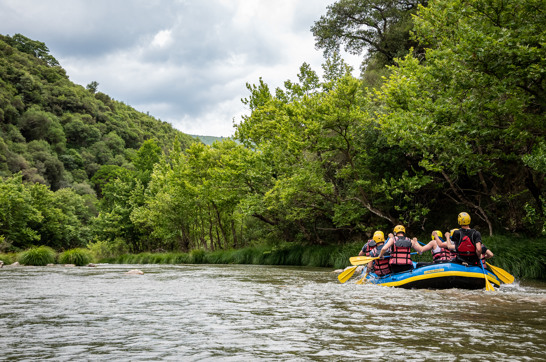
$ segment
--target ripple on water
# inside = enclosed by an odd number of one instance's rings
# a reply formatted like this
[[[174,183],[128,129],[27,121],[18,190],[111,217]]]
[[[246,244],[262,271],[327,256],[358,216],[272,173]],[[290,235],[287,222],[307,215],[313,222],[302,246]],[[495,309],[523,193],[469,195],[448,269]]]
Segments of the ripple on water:
[[[113,359],[118,360],[273,360],[449,360],[539,360],[544,358],[546,323],[546,288],[542,286],[504,286],[497,292],[454,290],[404,290],[373,285],[339,284],[335,275],[324,269],[232,265],[215,266],[100,265],[96,268],[28,267],[0,269],[0,321],[4,327],[0,331],[3,358],[27,360]],[[136,268],[143,270],[145,275],[123,275],[127,271]]]

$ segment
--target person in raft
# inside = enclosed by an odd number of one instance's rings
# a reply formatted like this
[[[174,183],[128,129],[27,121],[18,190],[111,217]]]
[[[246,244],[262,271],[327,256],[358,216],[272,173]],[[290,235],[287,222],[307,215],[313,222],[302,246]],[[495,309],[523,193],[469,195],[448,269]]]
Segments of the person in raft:
[[[482,241],[480,232],[469,227],[471,220],[469,213],[461,212],[458,216],[458,222],[461,228],[454,230],[452,236],[450,233],[446,233],[446,242],[437,241],[437,243],[440,247],[444,247],[456,253],[455,262],[467,265],[479,266],[482,255]]]
[[[485,260],[494,257],[494,255],[492,251],[488,248],[485,245],[482,240],[482,259],[485,263]],[[446,238],[454,233],[457,229],[453,229],[448,232],[446,232]],[[444,241],[442,238],[441,241]]]
[[[374,272],[376,275],[381,276],[386,275],[391,273],[391,267],[390,269],[389,259],[376,259],[367,263],[367,270],[370,272]],[[373,241],[375,241],[376,246],[370,251],[369,255],[372,257],[378,257],[383,250],[385,245],[385,240],[383,231],[376,231],[373,236]],[[390,251],[385,248],[384,254],[390,255]]]
[[[361,256],[370,256],[370,251],[374,249],[376,246],[376,241],[372,238],[371,240],[367,240],[369,241],[365,244],[364,245],[358,255]],[[375,233],[374,236],[375,238]]]
[[[441,247],[438,245],[438,241],[443,242],[444,240],[442,239],[443,235],[441,231],[436,230],[431,233],[431,241],[422,247],[419,243],[415,243],[413,246],[415,250],[421,254],[426,251],[431,250],[433,261],[435,263],[442,263],[451,261],[456,257],[455,253],[446,248]]]
[[[397,273],[413,269],[413,265],[410,254],[412,246],[415,248],[418,243],[416,238],[410,239],[406,236],[405,227],[402,225],[398,225],[394,227],[394,234],[390,233],[389,238],[379,255],[380,259],[384,257],[385,251],[392,247],[389,265],[393,273]]]

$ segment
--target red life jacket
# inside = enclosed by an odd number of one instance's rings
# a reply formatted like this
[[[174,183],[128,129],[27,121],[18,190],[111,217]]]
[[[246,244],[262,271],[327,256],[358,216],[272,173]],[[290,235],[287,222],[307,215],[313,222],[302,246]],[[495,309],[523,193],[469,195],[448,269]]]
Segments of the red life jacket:
[[[403,265],[412,264],[410,255],[411,249],[411,240],[405,236],[401,236],[399,237],[395,237],[395,240],[393,244],[393,248],[391,253],[391,257],[389,263],[397,265]]]
[[[453,252],[445,248],[441,248],[441,251],[437,253],[432,253],[433,261],[450,261],[454,259],[455,255]]]
[[[477,256],[476,251],[476,247],[469,236],[467,235],[463,235],[461,231],[461,238],[456,248],[456,253],[460,256]]]
[[[435,253],[433,248],[432,253],[433,261],[437,262],[440,261],[449,261],[453,260],[456,256],[457,255],[453,252],[446,248],[440,248],[440,251]]]
[[[364,253],[365,251],[366,256],[370,256],[370,251],[375,249],[376,245],[376,244],[374,240],[369,240],[365,245],[363,248]]]
[[[456,243],[456,249],[455,251],[457,259],[473,264],[479,264],[479,260],[476,251],[476,246],[474,240],[475,235],[476,231],[472,229],[467,230],[459,229],[459,239]]]
[[[383,259],[377,259],[373,261],[373,272],[379,276],[386,275],[391,273],[391,270],[389,264],[389,260],[390,259],[387,258]],[[383,243],[378,246],[377,246],[370,252],[370,256],[374,256],[374,257],[379,255],[381,250],[385,244]],[[386,256],[387,254],[388,256],[389,252],[387,249]]]
[[[373,269],[375,273],[379,276],[390,274],[391,272],[389,261],[389,259],[375,259],[373,265]]]

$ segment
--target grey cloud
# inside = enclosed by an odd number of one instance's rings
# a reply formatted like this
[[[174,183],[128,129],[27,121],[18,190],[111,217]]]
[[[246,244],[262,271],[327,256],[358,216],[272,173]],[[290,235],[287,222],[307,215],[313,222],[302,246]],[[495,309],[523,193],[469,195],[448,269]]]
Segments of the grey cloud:
[[[206,130],[231,130],[232,118],[242,110],[240,99],[249,96],[244,83],[256,83],[261,75],[266,82],[280,84],[293,76],[284,73],[288,68],[294,75],[303,61],[312,62],[322,57],[320,52],[313,53],[315,45],[312,41],[308,44],[310,26],[326,11],[326,5],[335,0],[306,1],[296,0],[279,4],[275,14],[264,13],[264,9],[275,9],[266,0],[236,1],[203,0],[197,1],[125,0],[51,0],[45,1],[23,0],[0,0],[0,31],[6,34],[20,33],[33,39],[44,42],[75,82],[84,85],[92,81],[99,81],[99,90],[144,112],[148,111],[157,118],[179,125],[197,127],[197,122],[210,122],[199,126]],[[171,35],[164,43],[154,43],[154,38],[160,32]],[[283,5],[292,12],[283,13]]]

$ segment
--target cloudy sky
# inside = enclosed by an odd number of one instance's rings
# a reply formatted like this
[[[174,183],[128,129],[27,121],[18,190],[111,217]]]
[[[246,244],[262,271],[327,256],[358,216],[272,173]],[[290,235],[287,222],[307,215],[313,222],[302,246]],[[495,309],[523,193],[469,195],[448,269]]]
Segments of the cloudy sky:
[[[322,51],[316,50],[310,28],[334,0],[137,0],[0,0],[0,33],[6,35],[20,34],[45,43],[73,82],[84,86],[95,80],[99,83],[98,90],[143,112],[147,112],[186,133],[198,135],[229,136],[234,132],[233,124],[240,122],[241,115],[249,113],[240,100],[249,96],[245,83],[257,84],[260,76],[273,89],[282,85],[286,79],[295,80],[301,63],[307,62],[320,74],[323,61]],[[358,69],[359,58],[343,54],[346,61]]]

